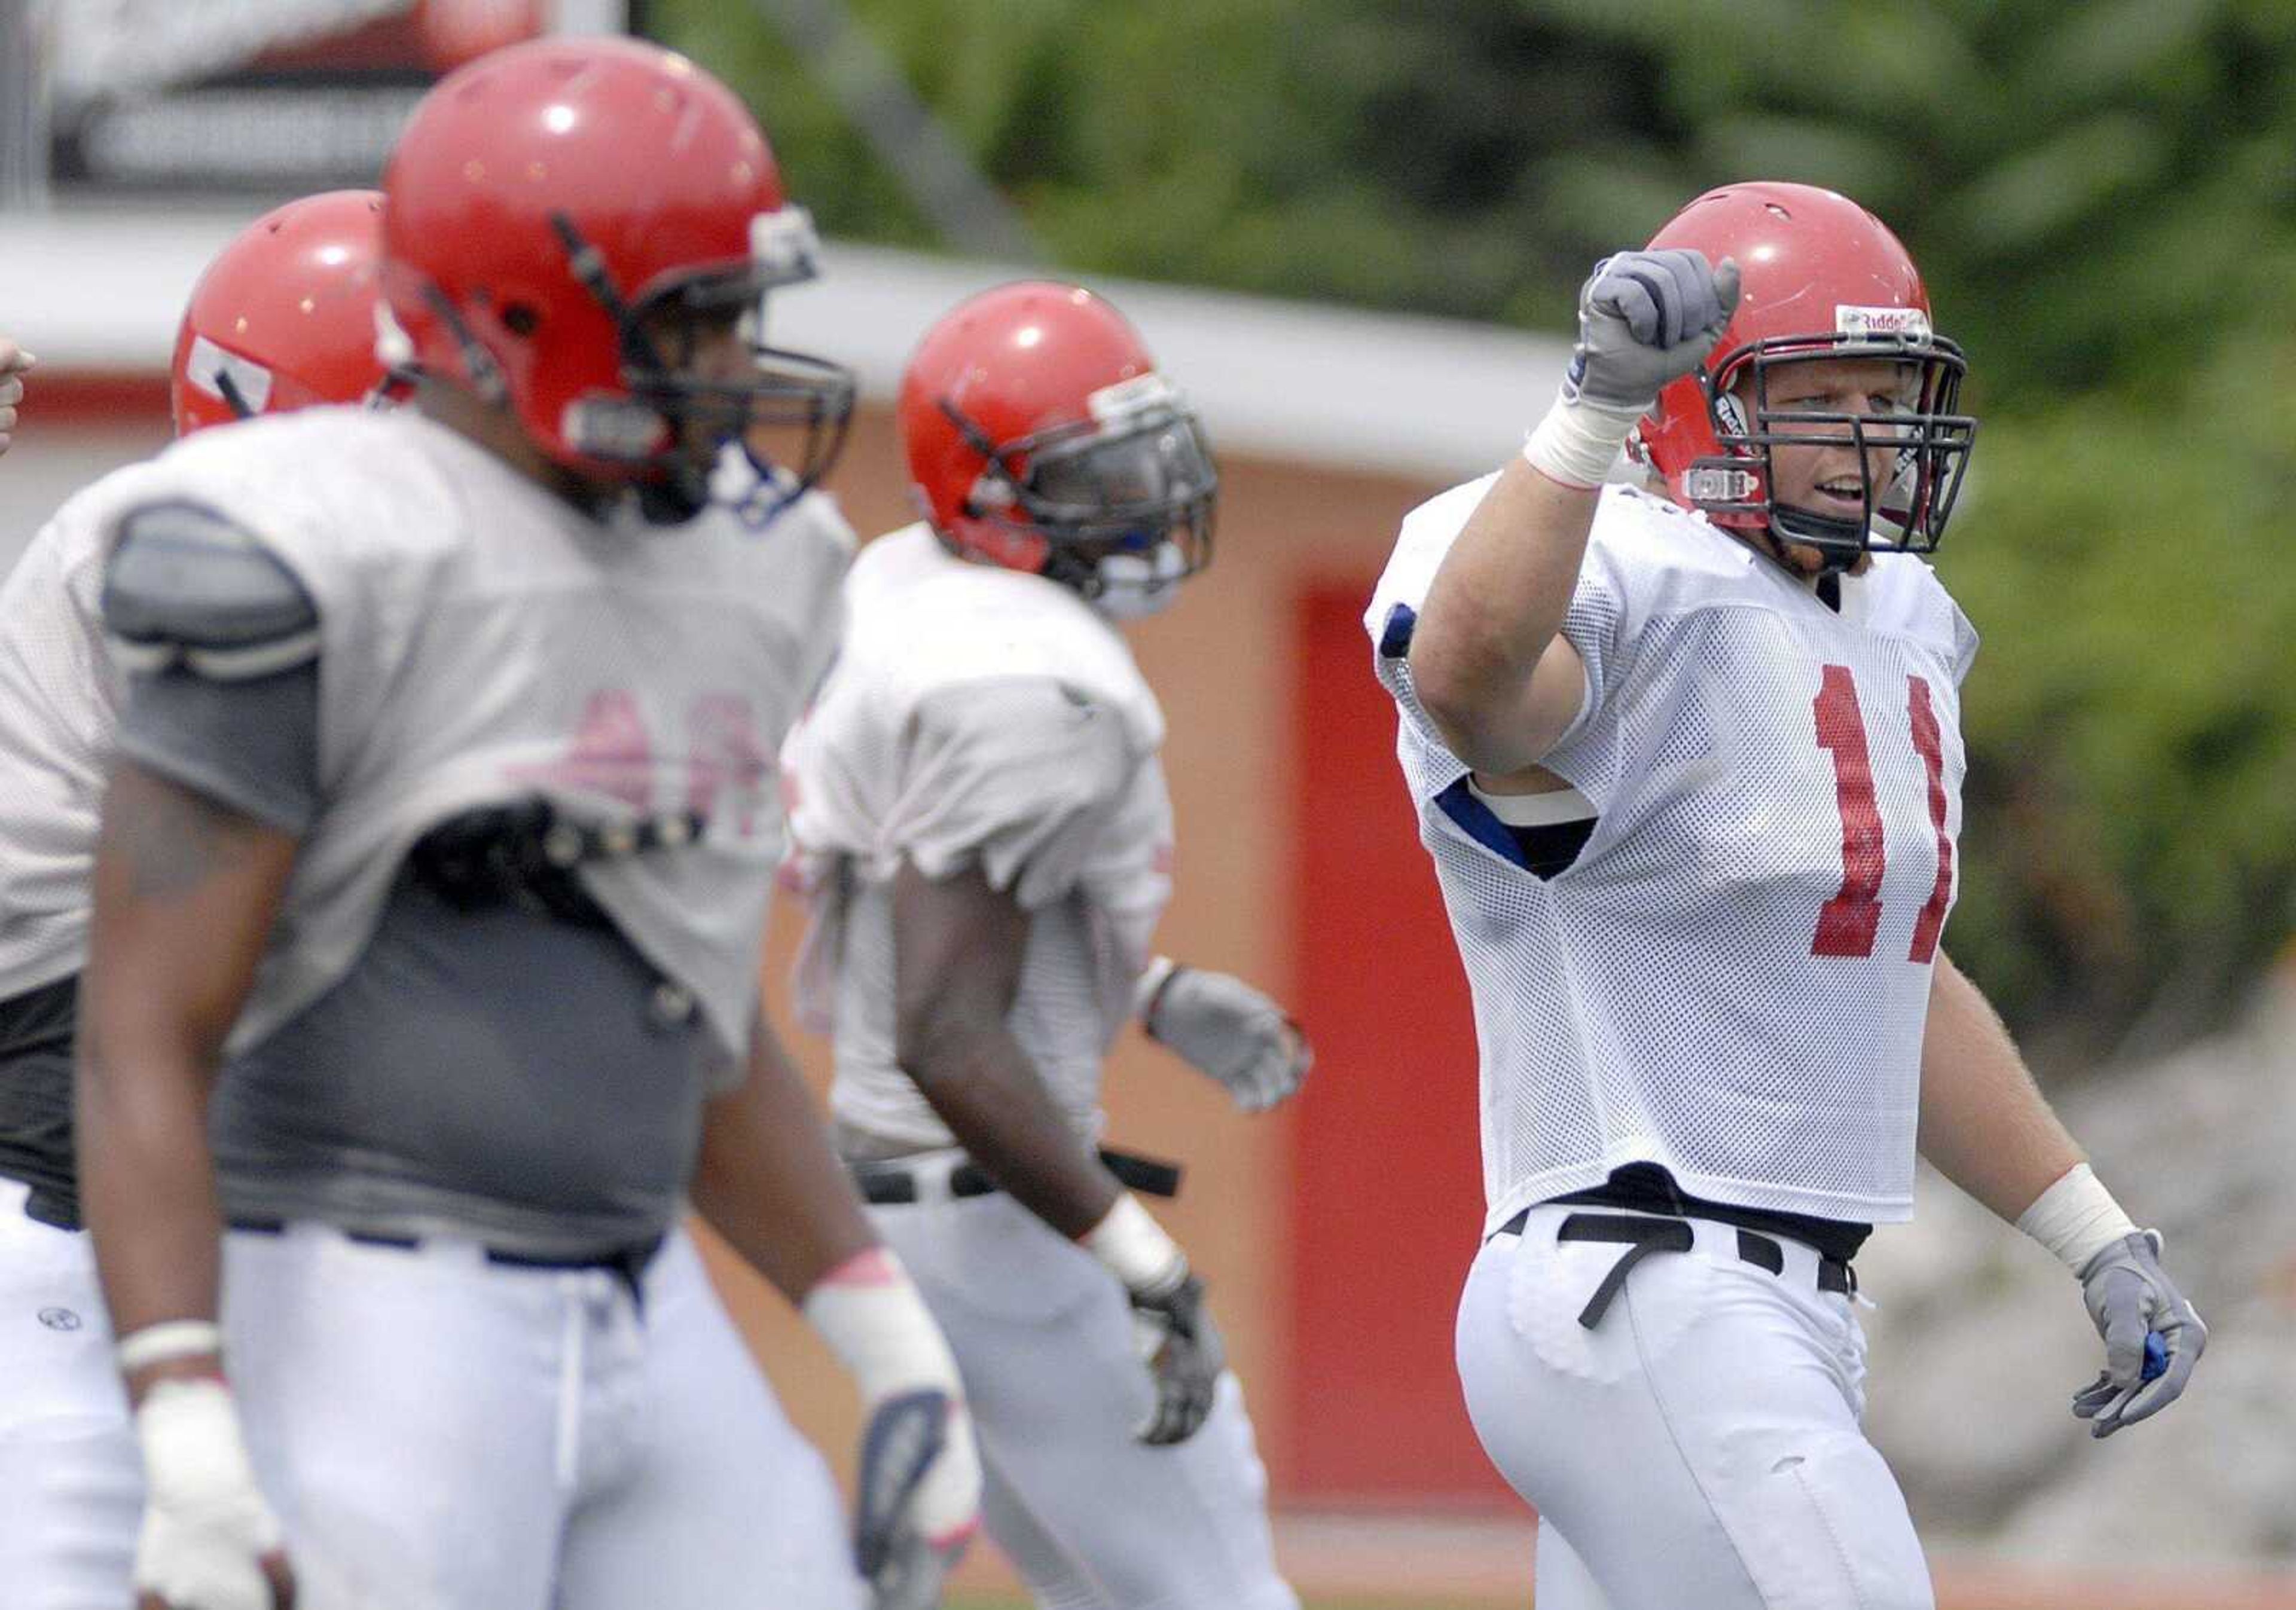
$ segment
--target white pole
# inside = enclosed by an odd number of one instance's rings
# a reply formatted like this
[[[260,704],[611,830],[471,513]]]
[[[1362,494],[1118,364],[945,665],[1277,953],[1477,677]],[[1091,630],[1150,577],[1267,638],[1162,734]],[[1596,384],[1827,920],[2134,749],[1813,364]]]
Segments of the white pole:
[[[45,208],[50,157],[44,50],[39,24],[40,0],[0,0],[0,210]]]

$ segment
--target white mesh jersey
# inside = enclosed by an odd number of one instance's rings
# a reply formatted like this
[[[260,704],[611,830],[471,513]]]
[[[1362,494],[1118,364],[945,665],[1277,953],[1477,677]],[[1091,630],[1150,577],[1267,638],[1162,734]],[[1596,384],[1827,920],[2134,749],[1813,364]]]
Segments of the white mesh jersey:
[[[258,1042],[344,976],[365,948],[408,847],[432,825],[472,807],[538,795],[602,830],[644,817],[699,813],[706,823],[697,842],[583,866],[584,883],[640,954],[693,994],[722,1050],[737,1060],[750,1041],[764,921],[786,835],[775,777],[776,750],[835,644],[842,617],[838,589],[852,552],[852,533],[825,498],[810,495],[760,529],[720,508],[674,527],[585,517],[461,436],[410,411],[318,408],[196,434],[154,460],[144,498],[199,502],[258,537],[308,589],[320,612],[319,813],[304,840],[251,996],[227,1048],[235,1054]]]
[[[1910,1216],[1921,1045],[1937,941],[1955,892],[1964,760],[1957,690],[1977,644],[1973,629],[1923,561],[1879,553],[1866,576],[1843,578],[1839,614],[1767,559],[1697,516],[1631,486],[1605,487],[1563,632],[1585,662],[1588,690],[1580,713],[1543,764],[1587,797],[1599,816],[1578,859],[1547,880],[1529,873],[1413,695],[1407,656],[1411,625],[1435,570],[1489,482],[1443,493],[1409,515],[1365,617],[1379,675],[1401,708],[1398,748],[1472,987],[1480,1057],[1482,1140],[1489,1228],[1525,1205],[1596,1183],[1633,1160],[1662,1164],[1688,1193],[1740,1205],[1872,1222]]]
[[[119,688],[104,643],[98,606],[109,521],[149,485],[150,466],[141,462],[113,471],[70,498],[36,535],[0,587],[0,999],[76,974],[85,963],[90,873],[103,779],[117,716]]]
[[[897,1062],[893,1026],[894,950],[890,882],[904,859],[935,879],[974,864],[1032,915],[1010,1028],[1067,1117],[1088,1138],[1099,1134],[1102,1060],[1122,1024],[1170,887],[1171,811],[1158,752],[1165,729],[1160,707],[1118,631],[1070,591],[1038,577],[955,559],[921,524],[869,543],[851,570],[846,647],[814,707],[785,748],[783,771],[793,793],[791,879],[813,906],[796,992],[801,1018],[834,1037],[833,1111],[869,1133],[922,1148],[954,1145],[954,1138]]]

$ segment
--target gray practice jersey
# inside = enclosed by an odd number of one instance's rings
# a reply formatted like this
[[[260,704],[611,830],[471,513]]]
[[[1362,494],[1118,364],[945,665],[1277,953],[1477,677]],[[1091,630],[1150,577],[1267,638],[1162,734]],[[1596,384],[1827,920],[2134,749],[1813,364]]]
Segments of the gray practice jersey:
[[[127,579],[155,504],[161,537],[208,521],[291,580],[315,617],[298,650],[184,656],[140,677],[119,740],[127,756],[300,838],[297,864],[217,1092],[214,1133],[226,1212],[238,1220],[319,1219],[373,1234],[461,1233],[535,1256],[588,1254],[660,1233],[679,1210],[709,1082],[733,1070],[747,1050],[761,930],[783,835],[772,756],[836,640],[851,535],[824,499],[808,497],[760,530],[722,511],[673,528],[586,519],[457,436],[420,417],[328,410],[208,433],[164,456],[165,494],[129,517],[108,609],[115,630],[135,608]],[[578,911],[552,918],[518,903],[460,909],[409,870],[409,850],[441,823],[537,800],[596,845],[676,830],[667,842],[582,865]]]
[[[798,882],[810,893],[814,919],[800,968],[799,1007],[812,1026],[834,1029],[833,1109],[840,1118],[876,1136],[921,1148],[953,1145],[951,1134],[895,1060],[892,877],[904,860],[934,879],[972,865],[1031,914],[1030,930],[1009,1028],[1072,1124],[1096,1137],[1103,1057],[1130,1014],[1131,993],[1169,891],[1172,814],[1157,750],[1164,732],[1160,710],[1117,631],[1073,593],[1041,578],[957,560],[920,526],[873,543],[854,568],[847,651],[783,757],[793,793]]]
[[[151,466],[137,463],[107,476],[70,499],[32,540],[0,589],[0,1000],[78,973],[85,959],[90,865],[106,761],[116,714],[116,681],[105,650],[97,606],[108,524],[151,485]]]
[[[34,1214],[67,1229],[78,1224],[70,1090],[78,974],[85,961],[91,868],[101,795],[117,712],[117,679],[105,648],[97,607],[108,520],[146,485],[146,465],[115,470],[75,495],[37,533],[0,588],[0,1173],[31,1186]]]

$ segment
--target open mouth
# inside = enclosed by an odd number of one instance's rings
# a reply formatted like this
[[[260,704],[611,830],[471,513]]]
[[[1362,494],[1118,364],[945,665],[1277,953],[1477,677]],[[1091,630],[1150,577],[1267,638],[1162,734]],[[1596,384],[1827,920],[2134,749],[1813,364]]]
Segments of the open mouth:
[[[1854,513],[1862,513],[1866,505],[1866,487],[1863,480],[1856,477],[1836,477],[1818,482],[1813,490],[1818,503]]]

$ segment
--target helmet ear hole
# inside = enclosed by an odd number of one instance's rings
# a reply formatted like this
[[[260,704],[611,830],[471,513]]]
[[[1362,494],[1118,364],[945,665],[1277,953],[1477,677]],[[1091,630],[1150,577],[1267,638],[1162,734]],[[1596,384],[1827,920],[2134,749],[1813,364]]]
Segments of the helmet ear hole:
[[[541,322],[539,313],[530,305],[524,303],[512,303],[504,308],[501,317],[502,323],[510,333],[521,339],[530,338],[538,328]]]

